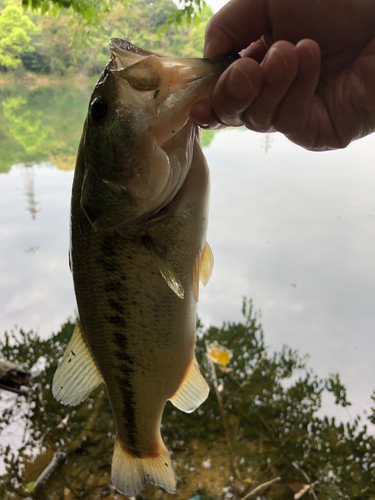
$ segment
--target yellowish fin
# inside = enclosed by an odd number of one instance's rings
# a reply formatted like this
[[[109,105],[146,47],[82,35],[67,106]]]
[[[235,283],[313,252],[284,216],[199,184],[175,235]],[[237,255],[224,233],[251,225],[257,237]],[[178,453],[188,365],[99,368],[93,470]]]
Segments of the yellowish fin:
[[[146,236],[143,239],[143,243],[150,252],[162,276],[165,280],[170,289],[180,298],[183,299],[184,297],[184,290],[183,286],[181,282],[172,268],[165,254],[158,249],[153,241],[150,237]]]
[[[161,452],[154,457],[141,458],[135,457],[126,452],[116,437],[112,466],[112,482],[117,489],[128,497],[136,496],[147,483],[158,485],[170,493],[176,493],[176,480],[169,454],[160,437],[160,446]]]
[[[202,253],[200,250],[196,256],[194,263],[193,276],[193,293],[195,301],[198,302],[199,298],[199,277],[200,273],[201,257]]]
[[[182,384],[174,395],[170,400],[176,408],[187,413],[191,413],[207,399],[209,392],[208,384],[200,372],[196,359],[194,358]]]
[[[89,348],[84,338],[79,320],[78,319],[73,335],[54,376],[52,388],[52,392],[55,398],[64,405],[69,405],[76,406],[86,398],[93,390],[99,386],[103,379]]]
[[[213,268],[214,260],[213,254],[211,249],[207,241],[203,250],[204,251],[199,251],[197,255],[194,263],[193,276],[193,294],[196,302],[198,302],[199,296],[199,280],[205,287],[208,282],[211,276]]]
[[[202,253],[201,258],[199,275],[199,279],[205,287],[208,282],[212,274],[213,267],[214,263],[214,259],[212,251],[208,243],[206,242],[205,246]]]

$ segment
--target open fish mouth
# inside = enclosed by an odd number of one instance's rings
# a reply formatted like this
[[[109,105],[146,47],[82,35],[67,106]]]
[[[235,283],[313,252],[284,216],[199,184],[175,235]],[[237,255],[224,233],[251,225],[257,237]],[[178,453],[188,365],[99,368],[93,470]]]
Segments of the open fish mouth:
[[[195,102],[210,97],[220,74],[236,59],[233,55],[215,60],[180,58],[167,58],[139,48],[122,39],[112,39],[110,43],[112,55],[93,92],[87,125],[86,144],[86,164],[85,177],[82,188],[81,206],[95,230],[111,230],[147,221],[165,215],[169,204],[180,190],[188,174],[192,160],[194,143],[196,139],[196,125],[189,119],[190,109]]]

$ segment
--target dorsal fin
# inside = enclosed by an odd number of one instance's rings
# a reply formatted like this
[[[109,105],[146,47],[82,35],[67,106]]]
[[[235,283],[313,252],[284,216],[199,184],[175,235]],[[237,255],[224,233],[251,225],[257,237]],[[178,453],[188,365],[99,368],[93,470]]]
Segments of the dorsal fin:
[[[69,344],[59,365],[54,376],[52,388],[52,392],[55,398],[64,405],[77,405],[85,399],[103,380],[102,376],[97,366],[84,337],[79,320],[77,320],[76,326]]]

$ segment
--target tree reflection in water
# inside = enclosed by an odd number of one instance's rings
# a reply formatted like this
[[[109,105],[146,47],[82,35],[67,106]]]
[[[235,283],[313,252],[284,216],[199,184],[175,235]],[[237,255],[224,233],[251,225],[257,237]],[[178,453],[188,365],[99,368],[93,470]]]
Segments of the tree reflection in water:
[[[94,82],[88,81],[81,89],[78,85],[59,84],[30,88],[18,85],[12,86],[3,86],[0,97],[0,149],[2,153],[0,157],[0,173],[8,171],[13,164],[20,163],[36,163],[49,160],[58,166],[62,164],[64,169],[73,169],[75,164],[75,157],[87,111],[89,98]]]
[[[233,353],[226,367],[215,363],[215,373],[228,429],[228,436],[232,448],[235,477],[231,474],[230,461],[222,417],[215,391],[211,390],[208,400],[193,414],[185,415],[168,403],[163,416],[162,432],[178,474],[178,492],[174,498],[183,500],[200,493],[208,499],[243,498],[264,483],[267,488],[257,490],[256,498],[289,499],[299,495],[312,493],[312,484],[318,500],[339,499],[372,499],[375,494],[375,441],[357,417],[352,424],[342,424],[318,415],[324,393],[331,393],[337,405],[344,407],[350,405],[338,374],[322,380],[307,367],[308,358],[285,346],[281,351],[271,354],[266,346],[258,312],[254,311],[252,301],[243,300],[243,322],[204,329],[198,320],[197,358],[207,379],[212,382],[206,352],[206,344],[219,344]],[[4,357],[33,371],[42,358],[46,366],[36,376],[26,404],[22,396],[14,396],[12,405],[2,412],[0,423],[2,430],[16,419],[25,430],[22,444],[17,451],[2,447],[1,453],[6,465],[6,472],[2,478],[0,496],[10,500],[17,500],[31,495],[27,490],[33,490],[37,478],[52,460],[57,451],[66,453],[66,457],[39,491],[35,498],[65,499],[124,498],[113,491],[110,481],[110,469],[115,428],[104,387],[99,388],[77,408],[63,407],[51,395],[51,385],[53,374],[70,338],[74,325],[69,321],[48,340],[41,340],[36,334],[19,331],[6,336],[1,346]],[[166,494],[149,484],[137,498],[142,499],[165,498]],[[374,422],[375,415],[373,410],[368,420]]]

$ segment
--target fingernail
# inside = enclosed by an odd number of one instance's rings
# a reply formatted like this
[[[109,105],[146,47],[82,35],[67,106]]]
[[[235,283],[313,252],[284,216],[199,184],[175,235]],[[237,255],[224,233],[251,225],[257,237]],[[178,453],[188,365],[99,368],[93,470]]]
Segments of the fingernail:
[[[285,76],[288,70],[288,64],[287,60],[282,52],[276,47],[272,47],[269,51],[266,57],[265,62],[267,66],[267,71],[265,75],[266,82],[272,84],[276,84],[280,82]]]
[[[249,95],[254,89],[252,82],[247,73],[238,65],[232,65],[227,82],[227,87],[228,91],[231,95],[237,99],[242,99]]]

